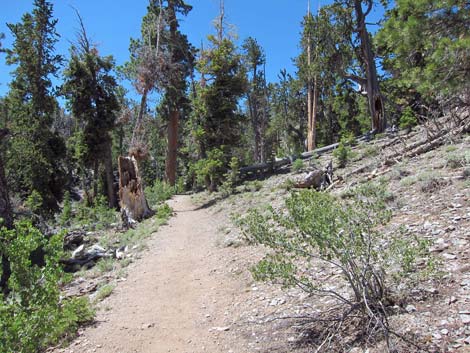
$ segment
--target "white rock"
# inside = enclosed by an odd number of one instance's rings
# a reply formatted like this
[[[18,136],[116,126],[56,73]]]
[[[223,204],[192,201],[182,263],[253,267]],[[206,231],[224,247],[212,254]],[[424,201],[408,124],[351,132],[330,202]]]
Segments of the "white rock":
[[[470,324],[470,315],[468,314],[460,314],[460,318],[463,324],[468,325],[466,324]]]
[[[415,306],[411,305],[407,305],[405,309],[408,313],[416,312],[417,310]]]
[[[82,258],[84,255],[84,248],[85,248],[84,244],[83,244],[78,247],[78,248],[73,251],[72,256],[73,259]]]

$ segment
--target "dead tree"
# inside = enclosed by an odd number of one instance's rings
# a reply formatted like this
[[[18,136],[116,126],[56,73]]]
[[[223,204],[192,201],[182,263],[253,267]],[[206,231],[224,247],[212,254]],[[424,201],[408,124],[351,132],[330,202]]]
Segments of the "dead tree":
[[[301,180],[295,183],[294,186],[296,188],[313,188],[319,190],[323,190],[327,188],[332,183],[333,179],[333,171],[332,162],[330,161],[329,163],[323,170],[319,169],[315,169],[311,171]]]
[[[139,173],[137,160],[134,156],[126,157],[120,156],[118,161],[119,173],[119,192],[121,212],[123,220],[124,226],[141,221],[154,215],[154,212],[151,210],[145,197],[141,178]]]

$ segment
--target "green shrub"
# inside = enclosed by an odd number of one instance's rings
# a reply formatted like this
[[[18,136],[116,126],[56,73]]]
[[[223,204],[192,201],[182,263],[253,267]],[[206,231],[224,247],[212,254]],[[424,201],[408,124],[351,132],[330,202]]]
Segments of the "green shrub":
[[[413,127],[417,125],[417,120],[415,115],[413,111],[410,107],[406,107],[403,111],[403,112],[400,118],[399,123],[400,128],[408,130],[409,133]]]
[[[110,296],[116,287],[116,284],[112,283],[113,284],[106,284],[100,287],[97,291],[94,297],[94,302],[96,303],[101,301],[106,298]]]
[[[166,222],[171,216],[173,212],[172,208],[167,204],[165,203],[158,207],[155,214],[157,218]]]
[[[347,164],[351,157],[352,152],[350,147],[345,145],[346,144],[342,141],[341,140],[338,147],[333,151],[333,155],[337,160],[338,164],[340,168],[344,168]]]
[[[94,315],[87,300],[83,299],[61,299],[60,292],[60,286],[67,279],[59,263],[62,253],[62,242],[63,234],[54,235],[48,240],[28,222],[16,223],[16,229],[12,230],[0,229],[0,252],[5,254],[10,259],[12,273],[8,283],[11,291],[7,299],[0,297],[0,332],[1,352],[10,353],[30,353],[37,352],[53,344],[66,335],[74,333],[80,323],[91,320]],[[41,247],[45,253],[45,265],[40,267],[31,263],[30,254]]]
[[[33,190],[29,196],[27,198],[25,202],[25,206],[32,212],[34,213],[38,213],[41,211],[43,204],[43,199],[40,193],[35,190]]]
[[[224,154],[222,150],[217,148],[210,150],[207,154],[207,158],[199,160],[194,166],[194,170],[196,177],[197,184],[200,186],[205,186],[210,192],[215,191],[221,180],[224,172]]]
[[[67,190],[64,195],[63,206],[62,211],[59,217],[59,223],[63,226],[68,225],[70,222],[72,218],[72,206],[70,194]]]
[[[229,164],[229,170],[224,176],[224,182],[221,184],[220,189],[221,194],[225,197],[230,195],[234,193],[235,191],[236,186],[239,181],[239,161],[237,157],[232,157],[232,158]]]
[[[117,221],[117,212],[113,209],[109,208],[107,202],[106,198],[102,195],[95,198],[94,203],[91,207],[86,205],[84,201],[79,202],[77,205],[75,216],[72,222],[76,222],[79,225],[88,227],[92,229],[102,230],[108,227],[113,223]]]
[[[253,180],[253,181],[246,182],[244,185],[244,191],[247,192],[255,192],[261,190],[263,185],[261,181],[257,180]]]
[[[173,187],[166,182],[157,179],[152,186],[145,189],[145,195],[148,201],[151,206],[155,206],[169,199],[174,195],[175,191],[175,187]]]
[[[292,171],[293,171],[297,173],[301,171],[304,167],[304,162],[300,159],[296,159],[292,164]]]
[[[387,305],[393,305],[392,292],[396,285],[389,284],[386,274],[400,273],[403,279],[418,259],[414,254],[423,254],[414,249],[422,245],[411,241],[395,242],[392,250],[389,237],[378,231],[379,226],[386,224],[390,220],[391,212],[386,208],[387,195],[380,186],[367,184],[353,191],[355,195],[350,202],[342,202],[330,194],[307,190],[292,194],[286,201],[285,211],[275,211],[271,209],[267,212],[252,210],[241,222],[243,234],[249,242],[269,248],[271,252],[251,270],[255,279],[281,283],[285,286],[297,286],[311,295],[329,296],[334,310],[330,306],[320,315],[320,329],[332,334],[342,326],[356,327],[357,337],[370,337],[375,334],[388,335],[387,317],[388,313]],[[329,268],[334,267],[342,276],[349,289],[348,293],[318,279],[318,268]]]

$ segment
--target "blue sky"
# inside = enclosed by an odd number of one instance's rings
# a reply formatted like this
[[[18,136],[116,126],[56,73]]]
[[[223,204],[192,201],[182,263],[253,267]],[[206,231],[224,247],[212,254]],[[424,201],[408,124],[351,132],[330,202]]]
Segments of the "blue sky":
[[[234,25],[239,38],[239,43],[249,36],[256,38],[266,51],[267,61],[267,81],[276,81],[280,70],[285,68],[292,73],[296,72],[291,59],[299,54],[300,23],[307,10],[307,0],[225,0],[225,10],[228,22]],[[113,55],[118,65],[124,63],[128,57],[129,38],[139,36],[141,19],[146,12],[147,0],[53,0],[55,17],[59,20],[57,30],[61,38],[56,48],[58,53],[67,57],[71,41],[75,41],[75,35],[78,25],[73,7],[78,9],[83,19],[89,35],[97,45],[102,55]],[[212,20],[219,14],[219,0],[186,0],[194,8],[187,17],[181,19],[181,30],[188,35],[189,39],[197,48],[202,41],[206,42],[206,36],[213,32]],[[0,0],[0,31],[7,35],[2,47],[8,48],[13,40],[5,23],[18,23],[23,13],[31,11],[33,0]],[[7,93],[12,68],[6,65],[4,55],[0,55],[0,97]],[[313,9],[318,8],[318,0],[311,0]],[[321,6],[332,2],[323,0]]]

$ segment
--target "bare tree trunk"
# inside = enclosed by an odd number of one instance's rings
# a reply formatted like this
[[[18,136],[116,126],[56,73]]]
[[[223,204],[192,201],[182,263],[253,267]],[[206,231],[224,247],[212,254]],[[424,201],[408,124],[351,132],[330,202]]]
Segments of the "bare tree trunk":
[[[112,159],[111,143],[110,142],[106,144],[105,149],[104,163],[106,178],[107,190],[107,194],[108,204],[110,208],[117,208],[117,200],[116,193],[114,187],[114,179]]]
[[[119,177],[119,192],[120,204],[123,215],[126,224],[140,221],[151,216],[155,213],[150,208],[145,197],[141,179],[139,175],[137,160],[133,157],[122,157],[120,156],[118,161]]]
[[[316,125],[315,127],[316,122],[317,100],[318,92],[316,76],[312,81],[309,74],[308,82],[307,87],[307,113],[308,117],[307,134],[307,153],[315,149],[315,145]],[[307,42],[307,64],[309,68],[312,62],[312,57],[310,35]],[[310,1],[308,1],[308,11],[307,15],[311,17],[310,8]]]
[[[145,89],[142,95],[141,100],[139,112],[133,131],[133,133],[131,143],[131,149],[136,146],[138,137],[141,137],[142,129],[142,122],[147,103],[147,99],[148,91],[149,90]]]
[[[9,197],[7,185],[4,171],[3,160],[3,155],[0,151],[0,217],[3,223],[0,223],[0,227],[4,227],[8,229],[12,229],[13,225],[13,217],[11,205]],[[0,288],[5,296],[8,295],[9,290],[7,283],[11,273],[10,263],[8,257],[1,253],[0,254],[2,265],[2,274],[0,280]],[[3,139],[9,132],[5,129],[0,129],[0,146]],[[4,241],[1,238],[0,241]]]
[[[373,5],[372,0],[368,0],[368,7],[365,13],[362,8],[362,0],[355,0],[355,8],[357,19],[357,29],[361,42],[361,51],[366,77],[366,87],[368,99],[368,105],[372,120],[372,129],[379,133],[383,132],[386,127],[386,121],[384,103],[378,82],[377,73],[374,55],[372,51],[372,46],[369,31],[368,33],[365,21],[366,17],[370,12]]]
[[[174,186],[176,182],[177,157],[178,141],[178,137],[179,115],[180,115],[179,110],[175,109],[170,112],[170,119],[168,127],[168,145],[166,163],[166,179],[168,183],[172,186]]]
[[[167,182],[172,186],[174,186],[176,182],[177,156],[178,146],[178,133],[180,114],[179,108],[180,104],[180,97],[176,95],[172,95],[173,102],[170,102],[170,113],[168,129],[168,143],[165,173]],[[170,34],[170,41],[173,45],[172,52],[172,64],[176,64],[178,60],[176,50],[175,48],[177,41],[178,22],[176,16],[176,4],[174,0],[168,0],[168,14]],[[178,82],[177,83],[174,78],[171,83],[173,87],[178,87]]]

